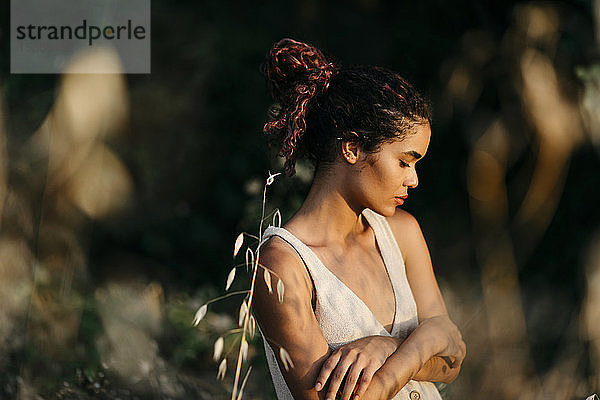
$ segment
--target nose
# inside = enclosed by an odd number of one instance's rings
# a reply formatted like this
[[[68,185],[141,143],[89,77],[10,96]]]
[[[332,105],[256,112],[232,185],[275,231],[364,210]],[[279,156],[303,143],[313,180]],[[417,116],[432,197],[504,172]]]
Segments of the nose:
[[[418,180],[418,176],[416,171],[413,167],[410,173],[406,178],[404,182],[404,185],[410,188],[414,188],[418,186],[419,181]]]

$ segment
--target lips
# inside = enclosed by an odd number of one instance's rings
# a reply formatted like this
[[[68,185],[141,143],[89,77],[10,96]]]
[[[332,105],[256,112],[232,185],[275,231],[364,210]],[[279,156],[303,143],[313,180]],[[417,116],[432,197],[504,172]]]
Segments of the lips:
[[[404,201],[408,196],[406,195],[403,196],[395,197],[396,203],[399,205],[403,205]]]

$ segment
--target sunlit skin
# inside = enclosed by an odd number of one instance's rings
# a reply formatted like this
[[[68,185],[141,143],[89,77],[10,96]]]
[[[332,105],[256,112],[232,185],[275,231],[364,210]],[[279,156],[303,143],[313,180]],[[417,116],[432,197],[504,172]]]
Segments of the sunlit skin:
[[[280,368],[295,399],[334,399],[337,395],[346,400],[357,395],[362,399],[378,399],[391,397],[410,380],[451,382],[458,374],[466,350],[460,333],[448,318],[446,308],[434,275],[428,250],[417,222],[411,215],[399,208],[398,197],[404,197],[419,184],[416,165],[427,153],[431,132],[428,122],[414,126],[404,139],[383,144],[376,154],[366,154],[357,144],[345,141],[339,142],[340,154],[332,166],[317,173],[305,202],[284,227],[308,245],[331,271],[365,302],[386,329],[391,330],[394,314],[394,295],[371,228],[361,214],[364,208],[369,208],[387,218],[403,255],[408,279],[417,307],[420,326],[404,341],[394,337],[372,336],[347,344],[332,352],[323,336],[313,311],[314,289],[311,279],[295,251],[282,238],[272,237],[261,249],[261,263],[274,270],[286,284],[286,299],[281,305],[273,302],[264,283],[259,283],[255,295],[255,313],[263,331],[275,346],[282,345],[294,360],[295,368],[288,370]]]
[[[415,168],[417,162],[426,154],[431,134],[429,124],[415,126],[415,133],[409,133],[403,140],[383,144],[377,153],[370,155],[361,152],[359,147],[351,143],[343,143],[342,145],[345,161],[355,168],[342,164],[333,173],[340,178],[336,180],[340,186],[339,190],[347,201],[352,210],[361,211],[367,207],[382,215],[390,217],[395,214],[397,204],[395,198],[407,195],[409,190],[415,188],[418,184],[418,176]]]

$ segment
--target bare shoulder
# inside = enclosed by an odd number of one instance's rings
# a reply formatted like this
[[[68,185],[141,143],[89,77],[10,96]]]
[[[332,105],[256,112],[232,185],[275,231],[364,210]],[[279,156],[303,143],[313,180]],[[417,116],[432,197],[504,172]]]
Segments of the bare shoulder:
[[[438,315],[447,315],[447,311],[436,279],[427,245],[420,228],[419,224],[414,216],[403,210],[396,210],[395,215],[387,219],[400,248],[404,260],[407,279],[410,285],[417,307],[419,321]]]
[[[301,292],[304,288],[310,297],[312,284],[309,277],[303,262],[293,247],[282,238],[275,235],[265,241],[260,248],[260,264],[265,268],[274,273],[275,277],[283,280],[292,288]]]
[[[312,298],[312,283],[302,260],[290,244],[280,237],[274,235],[263,243],[260,248],[259,271],[259,277],[255,284],[255,304],[259,315],[263,310],[263,320],[269,320],[274,309],[284,309],[290,304],[297,306],[301,303],[310,307]],[[279,305],[276,289],[279,280],[283,282],[285,299],[290,300]],[[265,268],[270,272],[270,289],[263,277]]]
[[[394,225],[400,228],[413,228],[418,227],[418,221],[413,215],[406,211],[401,209],[397,209],[394,215],[390,217],[386,217],[391,226]]]
[[[411,245],[416,241],[422,239],[422,234],[420,226],[417,220],[413,215],[406,211],[401,209],[397,209],[394,215],[386,218],[391,229],[405,259],[406,259],[406,253],[410,251]]]

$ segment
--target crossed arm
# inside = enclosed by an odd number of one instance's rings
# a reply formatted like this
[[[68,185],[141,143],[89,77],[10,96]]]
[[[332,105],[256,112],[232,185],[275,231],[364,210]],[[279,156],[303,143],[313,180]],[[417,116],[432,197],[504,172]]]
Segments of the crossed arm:
[[[263,332],[277,355],[279,347],[283,346],[293,361],[294,367],[286,370],[278,357],[278,362],[287,384],[296,399],[334,399],[338,393],[343,400],[348,400],[351,395],[364,399],[376,399],[391,398],[410,380],[451,382],[458,374],[466,349],[459,331],[449,319],[431,267],[428,250],[417,222],[409,214],[399,211],[388,220],[405,258],[407,276],[417,304],[420,325],[403,341],[397,338],[381,336],[369,336],[344,345],[334,351],[330,350],[317,322],[311,306],[311,281],[300,259],[282,239],[275,237],[261,248],[261,263],[274,271],[286,284],[284,303],[277,302],[276,296],[270,295],[264,282],[257,280],[254,297],[254,313]]]

